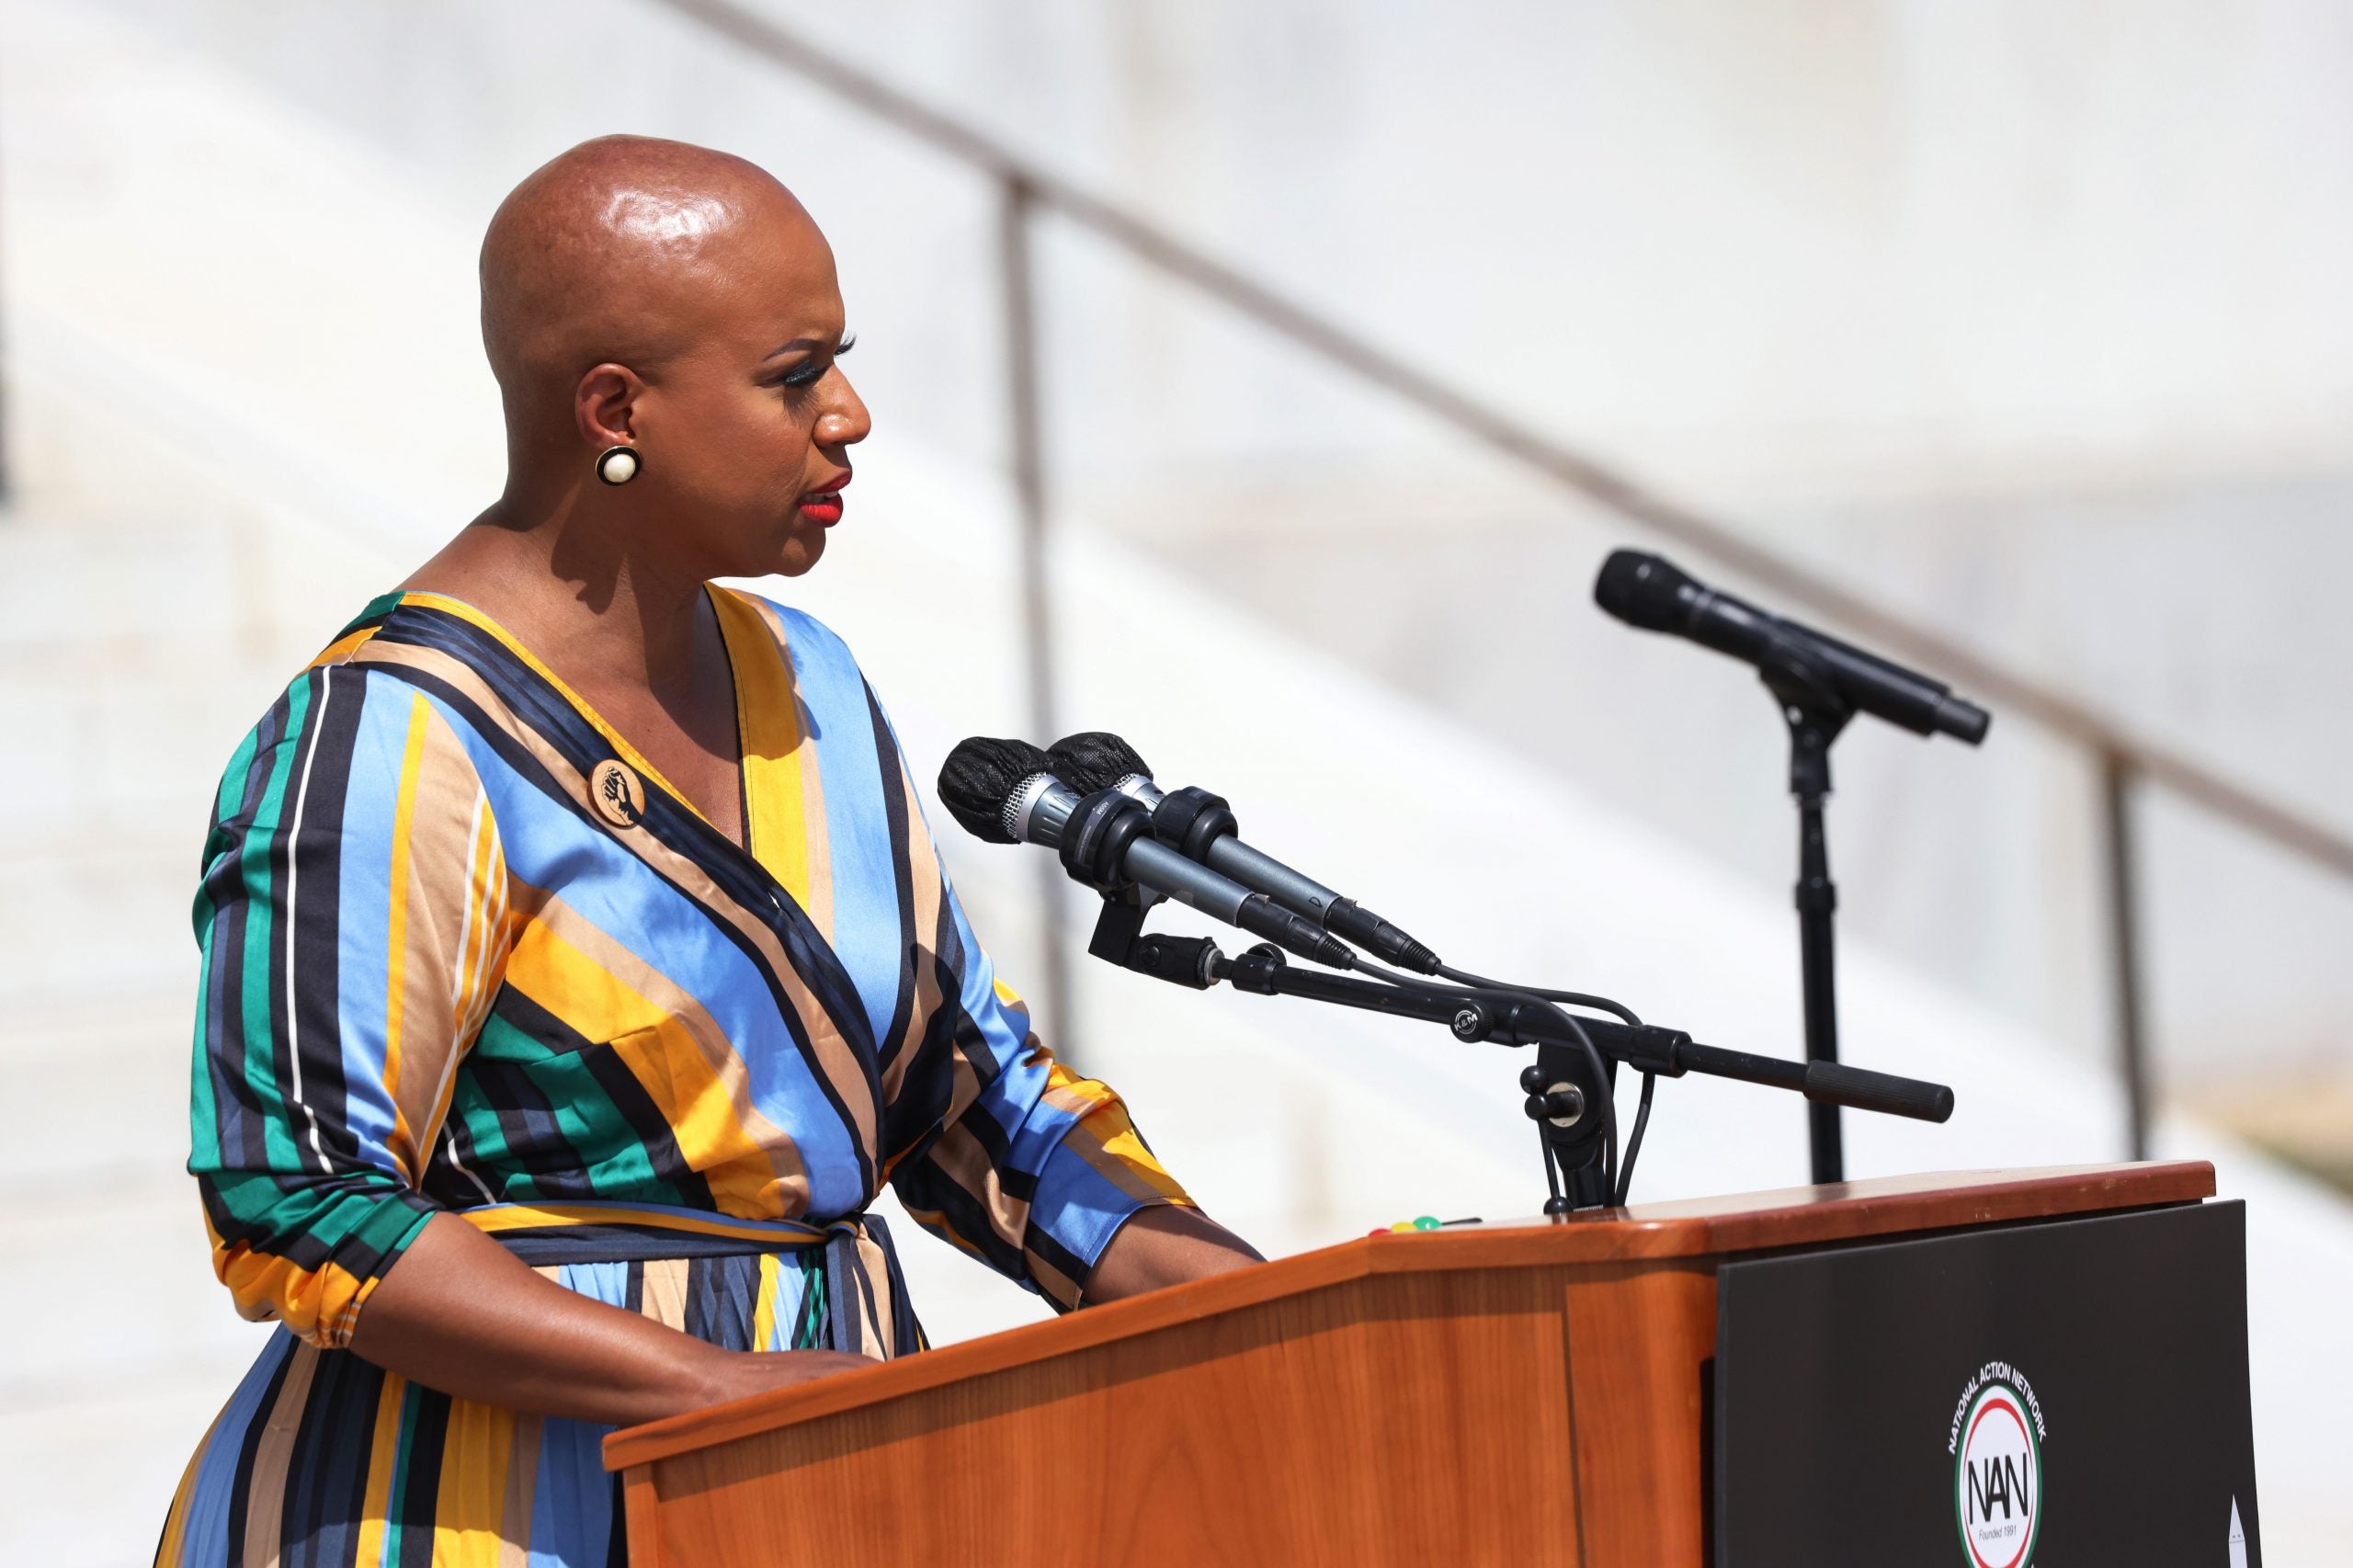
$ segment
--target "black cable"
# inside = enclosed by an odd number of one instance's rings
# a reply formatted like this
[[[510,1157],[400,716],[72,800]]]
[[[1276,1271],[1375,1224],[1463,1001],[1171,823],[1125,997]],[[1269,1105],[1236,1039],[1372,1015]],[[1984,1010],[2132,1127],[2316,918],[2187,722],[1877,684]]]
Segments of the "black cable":
[[[1551,1001],[1588,1007],[1613,1014],[1630,1026],[1641,1027],[1642,1021],[1629,1007],[1609,998],[1585,993],[1541,988],[1490,980],[1441,963],[1436,972],[1459,983],[1487,990],[1518,991]]]
[[[1612,1013],[1631,1027],[1642,1028],[1642,1021],[1631,1009],[1609,998],[1592,994],[1533,987],[1518,987],[1493,981],[1442,963],[1436,972],[1458,983],[1491,989],[1519,990],[1544,999]],[[1631,1190],[1631,1176],[1651,1108],[1655,1074],[1644,1071],[1636,1120],[1623,1154],[1622,1164],[1612,1196],[1612,1207],[1624,1207]]]
[[[1397,987],[1442,994],[1496,997],[1548,1010],[1564,1022],[1586,1055],[1598,1088],[1604,1122],[1604,1163],[1605,1192],[1613,1196],[1618,1188],[1619,1144],[1612,1081],[1601,1054],[1575,1016],[1541,993],[1504,985],[1484,985],[1476,987],[1433,985],[1427,978],[1408,974],[1360,957],[1357,971],[1371,974]],[[1598,998],[1599,1004],[1626,1017],[1638,1027],[1640,1022],[1617,1005]]]
[[[1625,1208],[1630,1196],[1632,1174],[1638,1158],[1651,1108],[1655,1074],[1644,1070],[1636,1119],[1624,1155],[1619,1184],[1613,1197],[1613,1207]]]
[[[1543,1128],[1539,1125],[1540,1153],[1544,1165],[1550,1197],[1553,1205],[1563,1207],[1562,1186],[1557,1165],[1550,1141],[1545,1137]]]

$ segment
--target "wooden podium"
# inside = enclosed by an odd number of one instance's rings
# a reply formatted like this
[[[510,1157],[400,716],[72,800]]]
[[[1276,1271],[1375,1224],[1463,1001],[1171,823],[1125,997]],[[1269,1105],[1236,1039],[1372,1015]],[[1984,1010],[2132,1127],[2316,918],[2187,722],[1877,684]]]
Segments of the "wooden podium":
[[[1700,1564],[1704,1554],[1705,1365],[1715,1352],[1718,1264],[1748,1255],[2192,1203],[2214,1193],[2211,1165],[2186,1163],[1923,1176],[1635,1208],[1563,1221],[1532,1221],[1374,1236],[787,1391],[618,1432],[606,1440],[607,1466],[622,1471],[633,1568],[722,1568],[798,1562],[833,1565],[1445,1563]]]

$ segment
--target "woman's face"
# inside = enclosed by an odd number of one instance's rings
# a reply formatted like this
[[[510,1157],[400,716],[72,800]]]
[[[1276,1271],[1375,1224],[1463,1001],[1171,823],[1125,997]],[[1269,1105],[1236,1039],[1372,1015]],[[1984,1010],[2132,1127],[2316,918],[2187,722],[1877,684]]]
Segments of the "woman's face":
[[[644,460],[641,473],[619,497],[662,531],[650,540],[694,578],[805,574],[823,553],[828,529],[839,523],[851,471],[847,449],[868,436],[870,416],[837,362],[847,347],[845,316],[830,248],[812,221],[788,197],[746,215],[725,244],[705,247],[695,261],[688,319],[677,324],[683,347],[642,384],[630,408],[631,432]]]

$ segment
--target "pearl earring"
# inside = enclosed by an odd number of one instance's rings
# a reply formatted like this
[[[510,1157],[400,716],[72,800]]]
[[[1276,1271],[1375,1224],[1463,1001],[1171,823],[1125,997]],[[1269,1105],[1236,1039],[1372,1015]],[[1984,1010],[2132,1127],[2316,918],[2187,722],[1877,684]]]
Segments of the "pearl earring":
[[[622,485],[635,478],[641,468],[641,459],[631,447],[617,444],[607,449],[597,458],[596,470],[600,480],[608,485]]]

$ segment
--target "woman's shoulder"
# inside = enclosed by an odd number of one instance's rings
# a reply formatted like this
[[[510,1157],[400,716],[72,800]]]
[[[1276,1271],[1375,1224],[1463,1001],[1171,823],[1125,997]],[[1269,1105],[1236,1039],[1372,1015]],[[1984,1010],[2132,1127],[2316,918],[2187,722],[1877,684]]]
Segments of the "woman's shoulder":
[[[721,591],[739,607],[739,612],[758,618],[787,655],[797,675],[817,673],[862,678],[858,660],[842,636],[811,613],[749,589],[720,585]]]
[[[364,652],[402,604],[398,591],[372,599],[287,681],[236,744],[224,767],[215,802],[215,821],[233,819],[248,811],[271,789],[271,782],[324,792],[332,784],[348,787],[371,773],[399,773],[438,762],[443,769],[474,773],[468,719],[400,665],[369,661]]]

